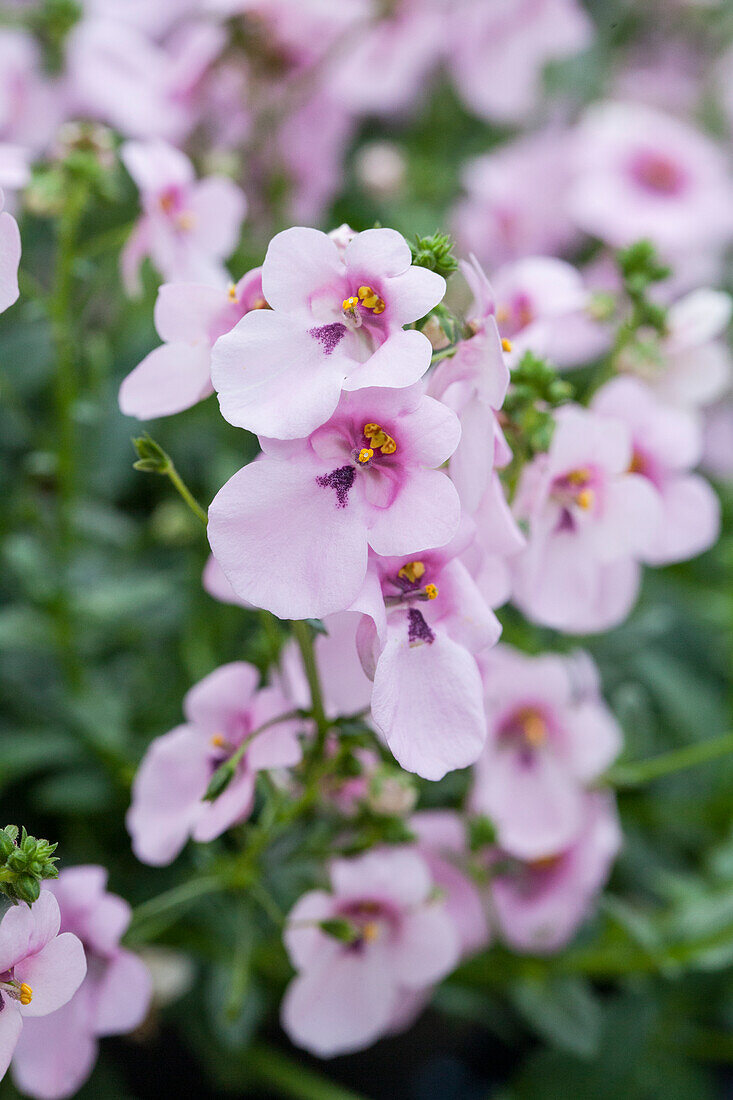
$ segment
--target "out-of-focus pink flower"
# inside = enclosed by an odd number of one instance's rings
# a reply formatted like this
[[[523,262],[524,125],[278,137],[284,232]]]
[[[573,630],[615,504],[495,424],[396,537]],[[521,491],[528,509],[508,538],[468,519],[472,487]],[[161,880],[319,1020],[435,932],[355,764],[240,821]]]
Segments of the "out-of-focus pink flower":
[[[566,661],[555,655],[529,657],[505,647],[499,647],[481,659],[484,678],[488,736],[486,747],[476,766],[471,799],[471,809],[490,818],[498,830],[498,843],[504,851],[523,860],[538,860],[567,847],[577,837],[584,815],[584,788],[597,778],[620,752],[622,737],[619,727],[598,693],[576,695]]]
[[[662,37],[658,39],[647,35],[622,56],[612,84],[611,93],[614,99],[621,99],[642,104],[686,118],[693,115],[700,99],[705,58],[702,51],[696,50],[691,39]]]
[[[596,896],[604,884],[621,844],[621,834],[614,802],[609,794],[600,791],[586,794],[582,824],[576,840],[566,849],[544,859],[524,862],[498,854],[491,886],[491,900],[500,935],[511,948],[521,952],[541,954],[557,951],[567,943],[581,923],[587,918]]]
[[[213,381],[218,392],[222,413],[230,423],[266,436],[284,439],[302,438],[323,424],[334,412],[342,390],[353,391],[369,387],[405,387],[414,384],[429,367],[432,349],[426,336],[414,330],[405,331],[402,326],[425,315],[443,296],[446,282],[436,273],[411,265],[411,252],[404,238],[391,229],[373,229],[357,234],[342,252],[330,236],[313,229],[298,227],[279,233],[270,243],[262,270],[263,293],[272,310],[252,312],[216,343],[213,354]]]
[[[733,480],[733,401],[729,397],[707,411],[704,423],[704,441],[703,466],[712,476],[725,480]]]
[[[300,97],[296,109],[288,111],[279,128],[275,140],[279,155],[288,175],[287,208],[289,218],[298,223],[312,223],[321,221],[326,208],[340,189],[344,172],[344,155],[353,136],[355,125],[354,117],[338,99],[328,95],[320,88],[306,99]]]
[[[140,191],[143,213],[124,249],[122,257],[123,276],[129,292],[135,292],[139,286],[139,270],[142,260],[148,255],[168,282],[226,283],[228,276],[222,262],[235,249],[246,210],[246,200],[240,189],[228,178],[213,176],[196,181],[192,164],[183,153],[161,141],[129,142],[122,147],[121,156],[126,167]]]
[[[389,1030],[404,1010],[404,995],[418,993],[446,976],[458,962],[460,949],[456,931],[443,901],[433,897],[434,884],[427,865],[417,852],[403,849],[381,849],[350,860],[334,860],[331,869],[331,893],[317,889],[303,896],[289,914],[284,940],[292,963],[298,973],[287,989],[282,1007],[282,1023],[293,1042],[324,1058],[364,1048]],[[344,942],[322,930],[322,921],[345,921],[353,931],[351,942]]]
[[[407,110],[424,91],[425,85],[445,49],[450,9],[446,0],[397,0],[387,17],[375,19],[371,25],[363,26],[348,40],[334,61],[329,81],[331,93],[355,115],[383,115],[398,114]]]
[[[450,10],[451,46],[447,59],[454,80],[463,99],[473,111],[485,118],[505,123],[516,123],[526,118],[540,104],[542,71],[548,62],[572,56],[590,45],[593,37],[592,22],[577,0],[491,0],[460,0]]]
[[[163,284],[159,289],[155,310],[155,325],[164,345],[149,353],[123,381],[119,394],[120,409],[124,414],[144,420],[176,413],[190,407],[214,392],[211,380],[211,350],[218,337],[229,331],[250,310],[268,307],[263,297],[260,269],[255,269],[229,287],[184,283]]]
[[[483,598],[491,609],[499,607],[510,599],[512,588],[512,559],[526,547],[526,540],[511,512],[499,475],[493,473],[472,517],[475,524],[475,538],[462,554],[462,560],[469,570]]]
[[[495,313],[501,337],[509,342],[508,361],[511,366],[517,365],[527,350],[541,356],[547,355],[553,347],[561,347],[560,342],[554,339],[555,333],[585,310],[589,297],[580,274],[572,265],[556,258],[540,256],[526,258],[500,268],[495,274],[493,281],[496,302]]]
[[[373,678],[372,717],[401,767],[435,781],[451,770],[468,766],[479,757],[486,735],[481,682],[475,654],[496,642],[502,629],[457,555],[464,545],[462,532],[446,549],[422,552],[415,557],[372,558],[368,580],[378,579],[379,587],[365,586],[358,605],[365,613],[357,638],[365,671]]]
[[[635,595],[638,572],[633,563],[648,551],[656,536],[660,505],[658,495],[648,480],[631,471],[633,451],[629,429],[620,422],[574,406],[565,406],[556,413],[556,426],[549,454],[536,457],[523,471],[515,503],[515,514],[528,522],[528,546],[514,561],[514,600],[531,619],[572,633],[605,629],[625,616]]]
[[[715,400],[725,392],[731,379],[731,356],[723,337],[730,321],[733,301],[727,293],[701,287],[671,305],[667,314],[667,333],[661,340],[648,347],[642,346],[641,354],[632,348],[620,357],[619,369],[639,375],[664,401],[683,407],[692,408],[705,405]]]
[[[701,461],[703,443],[700,422],[687,412],[663,404],[655,394],[640,381],[630,378],[614,378],[593,396],[592,408],[603,416],[614,417],[627,425],[631,433],[633,450],[631,469],[647,479],[660,497],[660,517],[656,533],[642,557],[649,564],[660,565],[693,557],[712,545],[718,537],[720,522],[720,508],[717,496],[705,479],[689,471]]]
[[[12,1064],[13,1078],[20,1091],[42,1100],[57,1100],[75,1094],[92,1071],[97,1055],[98,1040],[102,1036],[124,1034],[139,1026],[147,1013],[152,993],[150,973],[138,956],[120,946],[120,940],[130,921],[131,909],[123,899],[106,891],[107,872],[101,867],[88,865],[63,869],[57,880],[45,883],[43,887],[55,896],[61,912],[61,929],[78,937],[84,946],[88,964],[86,977],[70,1001],[49,1016],[27,1021],[15,1051]]]
[[[470,162],[461,176],[468,195],[455,210],[453,224],[459,243],[466,252],[473,252],[489,270],[510,261],[533,255],[552,255],[565,252],[580,236],[567,211],[567,194],[572,176],[571,138],[567,130],[550,128],[538,133],[522,137]]]
[[[127,824],[138,859],[155,866],[171,863],[189,838],[206,843],[249,816],[253,805],[256,774],[260,770],[293,766],[300,761],[301,750],[297,735],[299,726],[296,720],[273,721],[293,708],[281,691],[273,687],[258,688],[259,672],[246,662],[235,662],[216,669],[187,693],[183,705],[187,723],[152,741],[135,777]],[[243,750],[232,779],[219,796],[208,802],[203,799],[215,769],[239,750]]]
[[[208,531],[211,548],[237,595],[284,618],[320,617],[350,607],[365,581],[368,547],[381,554],[410,553],[446,544],[457,531],[461,505],[455,487],[439,468],[448,458],[458,442],[460,427],[455,414],[414,387],[399,390],[367,389],[345,394],[332,418],[305,440],[261,440],[265,456],[243,468],[222,488],[210,506]]]
[[[34,156],[46,148],[63,116],[65,99],[62,89],[45,75],[40,49],[32,35],[19,29],[0,29],[0,141],[25,149]],[[10,180],[4,180],[2,184],[9,187],[23,184],[12,184]]]
[[[19,298],[18,271],[21,255],[21,243],[19,229],[16,221],[8,212],[3,210],[4,196],[0,189],[0,313],[10,307]]]
[[[83,946],[77,936],[69,932],[59,934],[60,922],[59,906],[53,894],[43,889],[38,899],[31,907],[22,903],[7,910],[0,923],[0,1064],[0,1079],[5,1074],[17,1045],[26,1019],[45,1016],[56,1011],[71,999],[83,981],[87,968]]]
[[[495,414],[502,406],[509,382],[509,375],[495,313],[495,300],[491,286],[474,256],[469,263],[461,262],[461,270],[473,293],[473,302],[467,313],[467,320],[473,336],[460,342],[454,355],[439,362],[430,377],[428,393],[454,410],[462,424],[460,441],[450,460],[450,474],[465,508],[470,512],[474,511],[486,489],[494,464],[499,429]]]
[[[731,211],[731,183],[723,154],[711,139],[684,123],[644,105],[608,102],[590,107],[576,133],[576,158],[577,178],[570,195],[570,211],[580,227],[614,246],[624,246],[642,237],[651,239],[669,257],[707,247],[720,250],[733,235],[733,217]]]
[[[371,683],[365,674],[357,651],[356,638],[359,616],[353,612],[340,612],[324,617],[323,623],[326,633],[318,633],[314,639],[314,649],[319,670],[325,712],[328,718],[355,714],[369,707],[372,689]],[[291,641],[284,647],[281,657],[281,669],[283,685],[287,695],[298,706],[310,708],[310,693],[303,669],[300,653],[295,642]]]
[[[468,845],[465,824],[458,814],[449,810],[420,811],[410,818],[409,827],[416,836],[418,849],[429,868],[435,883],[444,893],[445,905],[459,936],[462,957],[467,957],[483,949],[489,943],[489,931],[485,908],[478,888],[460,866],[468,851]]]

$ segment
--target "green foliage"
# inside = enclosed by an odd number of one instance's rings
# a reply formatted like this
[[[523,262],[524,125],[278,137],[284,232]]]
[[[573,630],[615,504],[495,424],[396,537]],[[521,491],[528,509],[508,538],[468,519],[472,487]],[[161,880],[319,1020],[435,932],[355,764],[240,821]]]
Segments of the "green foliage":
[[[29,835],[24,827],[20,833],[17,826],[9,825],[0,830],[0,892],[14,901],[22,901],[32,904],[39,897],[41,881],[58,877],[58,871],[55,865],[58,859],[53,854],[58,845]]]
[[[458,262],[454,254],[454,243],[452,238],[449,234],[436,231],[432,235],[426,236],[417,235],[411,244],[412,260],[413,265],[424,267],[437,273],[446,279],[458,269]]]

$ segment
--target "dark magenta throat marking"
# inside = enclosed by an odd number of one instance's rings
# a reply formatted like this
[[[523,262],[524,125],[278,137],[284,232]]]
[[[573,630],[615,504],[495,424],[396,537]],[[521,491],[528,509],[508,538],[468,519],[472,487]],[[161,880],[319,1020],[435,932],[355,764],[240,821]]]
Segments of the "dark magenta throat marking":
[[[334,351],[347,331],[345,324],[339,322],[335,322],[318,327],[311,328],[308,333],[321,344],[324,353],[327,357]]]
[[[332,471],[328,474],[317,477],[316,481],[321,487],[334,489],[336,495],[338,508],[345,508],[348,502],[348,494],[354,483],[356,472],[355,468],[349,464]]]
[[[435,635],[425,620],[422,614],[419,610],[412,608],[408,610],[408,642],[410,645],[420,643],[426,643],[431,644],[435,639]]]

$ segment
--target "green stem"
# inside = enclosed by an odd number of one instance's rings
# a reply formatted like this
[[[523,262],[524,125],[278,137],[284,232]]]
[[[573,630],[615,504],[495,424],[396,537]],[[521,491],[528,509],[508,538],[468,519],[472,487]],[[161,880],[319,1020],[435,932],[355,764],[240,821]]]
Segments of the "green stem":
[[[313,749],[313,757],[317,759],[322,757],[329,725],[325,713],[322,692],[315,654],[312,630],[307,621],[303,620],[295,620],[292,624],[294,636],[299,647],[311,696],[313,718],[316,724],[317,731]]]
[[[260,1043],[254,1043],[247,1053],[247,1066],[254,1079],[274,1094],[294,1100],[365,1100],[365,1097],[330,1081],[306,1066],[302,1062],[290,1058],[280,1051]]]
[[[650,759],[633,763],[616,765],[607,772],[605,778],[608,783],[616,787],[633,788],[667,775],[717,759],[733,752],[733,732],[729,732],[718,737],[666,752]]]
[[[205,799],[212,800],[225,790],[224,776],[233,778],[235,770],[255,737],[267,729],[283,722],[293,720],[301,717],[301,713],[298,709],[294,709],[274,717],[264,723],[247,736],[232,754],[220,764],[211,777]]]
[[[144,942],[146,937],[142,932],[142,926],[151,921],[174,910],[188,906],[206,895],[222,891],[227,887],[225,882],[221,877],[205,876],[182,883],[138,905],[133,911],[131,923],[125,939],[130,942]]]
[[[165,472],[173,485],[193,513],[201,522],[206,528],[208,523],[208,516],[206,511],[198,502],[180,476],[173,462],[169,458],[169,463]]]
[[[81,670],[76,651],[76,639],[69,590],[69,572],[73,539],[73,502],[76,486],[76,436],[74,420],[74,409],[77,397],[77,383],[78,341],[75,334],[73,295],[75,250],[77,232],[86,200],[85,187],[70,185],[57,225],[57,255],[53,284],[48,302],[49,314],[56,355],[55,386],[55,414],[58,437],[57,463],[58,505],[59,588],[56,614],[59,651],[68,678],[73,687],[79,687]]]

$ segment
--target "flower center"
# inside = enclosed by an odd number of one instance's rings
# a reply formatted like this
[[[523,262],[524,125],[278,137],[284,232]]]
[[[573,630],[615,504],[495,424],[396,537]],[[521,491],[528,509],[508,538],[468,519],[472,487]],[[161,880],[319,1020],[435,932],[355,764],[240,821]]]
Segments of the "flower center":
[[[406,603],[417,600],[421,601],[437,599],[439,592],[438,586],[430,581],[420,588],[419,581],[425,576],[426,567],[423,561],[416,560],[407,563],[399,569],[397,576],[392,582],[400,591],[400,595],[385,595],[385,606],[390,607],[402,606]]]
[[[345,317],[353,322],[358,328],[362,323],[362,317],[361,310],[366,310],[374,315],[378,315],[385,311],[386,305],[385,301],[369,286],[363,285],[358,288],[357,294],[346,297],[342,303],[342,311]]]
[[[596,500],[596,493],[592,485],[593,473],[588,467],[574,469],[562,477],[556,479],[554,483],[554,496],[565,504],[575,504],[584,511],[592,510]]]
[[[532,749],[539,749],[546,743],[548,735],[548,725],[546,720],[539,710],[533,707],[522,707],[513,713],[504,724],[500,732],[501,736],[510,741],[519,741]]]
[[[653,152],[646,152],[637,157],[632,167],[632,173],[637,182],[647,190],[655,194],[665,196],[674,196],[682,190],[685,182],[684,174],[676,163],[666,156]]]

